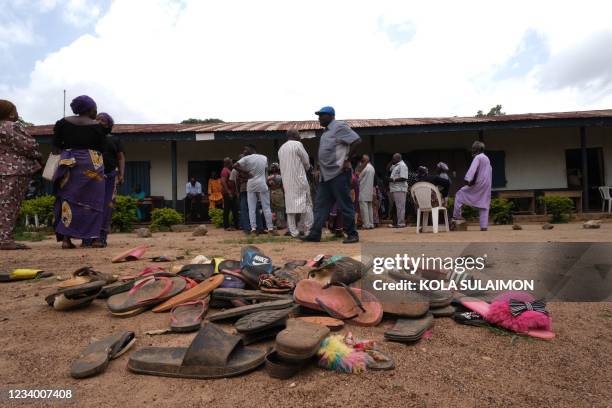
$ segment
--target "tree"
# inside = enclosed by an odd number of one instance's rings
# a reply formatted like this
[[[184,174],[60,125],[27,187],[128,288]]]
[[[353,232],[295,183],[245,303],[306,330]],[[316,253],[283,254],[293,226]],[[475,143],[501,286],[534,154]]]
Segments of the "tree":
[[[190,118],[185,120],[184,120],[180,123],[183,124],[199,124],[220,123],[224,123],[224,121],[220,119],[216,118],[199,119],[195,118]]]
[[[484,114],[482,110],[478,110],[476,117],[495,116],[501,116],[507,114],[504,112],[502,112],[502,105],[499,104],[494,107],[491,108],[487,114]]]
[[[29,127],[34,126],[34,124],[26,121],[21,117],[19,117],[17,121],[21,126],[25,127]]]

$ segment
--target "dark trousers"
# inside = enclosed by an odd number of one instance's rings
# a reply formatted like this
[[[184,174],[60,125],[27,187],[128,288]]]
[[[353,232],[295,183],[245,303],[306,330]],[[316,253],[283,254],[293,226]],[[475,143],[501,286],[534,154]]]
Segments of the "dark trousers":
[[[229,216],[231,211],[233,219],[233,224],[234,228],[238,229],[239,227],[238,202],[238,198],[235,196],[231,197],[228,195],[223,195],[223,225],[225,229],[230,228],[230,223]]]
[[[202,205],[201,201],[203,196],[199,194],[197,195],[189,196],[189,195],[185,197],[186,212],[188,212],[191,220],[194,220],[202,215]]]
[[[321,181],[318,185],[315,202],[315,216],[313,225],[309,234],[311,238],[320,239],[323,227],[329,216],[330,210],[335,202],[337,205],[337,211],[342,214],[343,225],[343,229],[348,237],[357,237],[358,235],[355,225],[355,216],[354,205],[351,198],[350,191],[351,172],[343,172],[329,181]]]

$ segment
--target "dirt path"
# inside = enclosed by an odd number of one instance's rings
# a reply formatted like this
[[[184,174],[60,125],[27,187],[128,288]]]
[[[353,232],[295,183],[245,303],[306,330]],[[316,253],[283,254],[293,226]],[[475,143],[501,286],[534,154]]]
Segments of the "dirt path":
[[[136,346],[187,346],[194,334],[147,337],[143,331],[166,327],[168,315],[146,313],[127,319],[112,318],[101,300],[82,310],[61,313],[53,310],[44,303],[44,296],[54,290],[55,277],[43,280],[0,285],[0,344],[4,345],[0,358],[0,371],[4,388],[71,388],[76,396],[73,406],[86,407],[171,407],[232,406],[285,407],[302,406],[309,407],[362,406],[367,407],[484,406],[601,407],[610,406],[612,399],[612,303],[553,303],[549,305],[557,338],[551,343],[499,335],[486,329],[457,325],[450,319],[436,319],[432,337],[410,346],[383,341],[383,333],[394,321],[386,320],[377,328],[346,327],[358,336],[380,341],[381,348],[396,359],[397,368],[390,372],[370,372],[359,375],[342,375],[324,371],[313,365],[289,381],[270,379],[263,369],[238,378],[202,381],[132,375],[125,369],[130,352],[112,362],[104,374],[86,380],[74,380],[69,375],[69,364],[92,337],[101,337],[120,330],[134,330],[138,338]],[[38,267],[65,276],[84,264],[102,271],[125,274],[137,272],[149,264],[145,261],[111,265],[110,257],[126,248],[145,242],[150,246],[149,255],[217,255],[238,259],[243,235],[213,229],[207,236],[195,238],[188,233],[160,233],[149,239],[140,239],[131,234],[112,234],[108,248],[64,251],[51,239],[31,244],[32,251],[0,253],[0,270],[11,270],[17,267]],[[485,233],[477,231],[416,235],[413,229],[400,230],[380,229],[361,233],[362,242],[544,242],[548,241],[587,242],[612,242],[612,224],[604,224],[600,230],[583,230],[580,224],[556,225],[554,230],[544,231],[537,225],[526,225],[522,231],[512,231],[509,226],[495,226]],[[279,264],[286,260],[310,258],[319,253],[359,254],[360,246],[347,247],[336,241],[314,244],[291,241],[257,244]],[[1,401],[1,406],[25,406],[21,403]],[[59,403],[43,402],[26,406],[55,406]]]

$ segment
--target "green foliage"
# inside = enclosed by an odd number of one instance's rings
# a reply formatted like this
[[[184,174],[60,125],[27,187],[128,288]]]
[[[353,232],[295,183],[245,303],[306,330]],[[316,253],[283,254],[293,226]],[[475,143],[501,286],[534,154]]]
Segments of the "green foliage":
[[[34,126],[34,124],[30,122],[25,121],[22,117],[19,117],[17,121],[22,127],[29,127]]]
[[[53,213],[55,201],[55,197],[50,195],[44,195],[31,199],[22,201],[19,216],[20,220],[20,224],[22,224],[25,217],[26,216],[34,217],[34,215],[38,215],[40,224],[49,225],[53,218]]]
[[[490,213],[495,224],[508,224],[512,222],[512,216],[511,211],[513,207],[513,203],[503,198],[495,198],[491,200],[490,209]]]
[[[111,222],[112,230],[123,232],[128,232],[132,230],[132,223],[137,220],[136,213],[137,205],[135,199],[129,196],[121,195],[116,196],[116,198]]]
[[[462,208],[462,217],[466,220],[471,220],[475,219],[479,217],[479,209],[475,208],[465,205]],[[450,214],[454,213],[453,212],[454,204],[454,197],[449,197],[448,200],[447,204],[447,208]]]
[[[180,123],[183,124],[199,124],[220,123],[224,123],[224,121],[220,119],[216,118],[199,119],[195,118],[190,118],[185,120],[184,120]]]
[[[151,230],[160,231],[166,231],[173,225],[181,224],[183,222],[183,218],[182,214],[175,210],[171,208],[157,208],[152,211],[151,217],[152,221],[150,226]]]
[[[546,212],[551,215],[550,221],[553,223],[564,223],[569,221],[571,211],[574,207],[573,201],[567,197],[554,196],[549,196],[539,197],[539,202],[544,204],[546,208]]]
[[[43,232],[37,231],[16,231],[14,235],[15,242],[16,241],[23,241],[38,242],[47,239],[47,234]]]
[[[214,208],[210,208],[208,212],[211,222],[215,227],[219,228],[223,227],[223,209]],[[231,220],[232,219],[232,215],[230,212],[230,220]],[[230,225],[231,225],[231,221],[230,221]]]
[[[501,116],[507,114],[504,112],[502,112],[502,105],[497,105],[491,108],[487,114],[484,114],[482,110],[478,110],[476,117],[495,116]]]

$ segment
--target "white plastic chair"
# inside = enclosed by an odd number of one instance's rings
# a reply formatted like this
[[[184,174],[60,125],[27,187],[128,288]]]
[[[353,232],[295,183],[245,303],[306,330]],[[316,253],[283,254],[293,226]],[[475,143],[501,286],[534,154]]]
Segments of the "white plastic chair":
[[[427,226],[430,212],[432,215],[433,233],[438,233],[438,226],[439,212],[442,211],[445,221],[446,231],[449,232],[449,224],[447,208],[442,206],[444,202],[438,189],[435,185],[427,182],[418,182],[413,185],[411,189],[411,193],[413,200],[417,205],[417,223],[416,230],[417,234],[420,233],[421,222],[421,213],[423,213],[423,227]],[[437,200],[438,206],[433,208],[432,192],[434,193]]]
[[[611,187],[605,186],[600,186],[599,189],[602,199],[602,212],[604,212],[606,203],[608,204],[608,213],[612,213],[612,198],[610,192]]]

